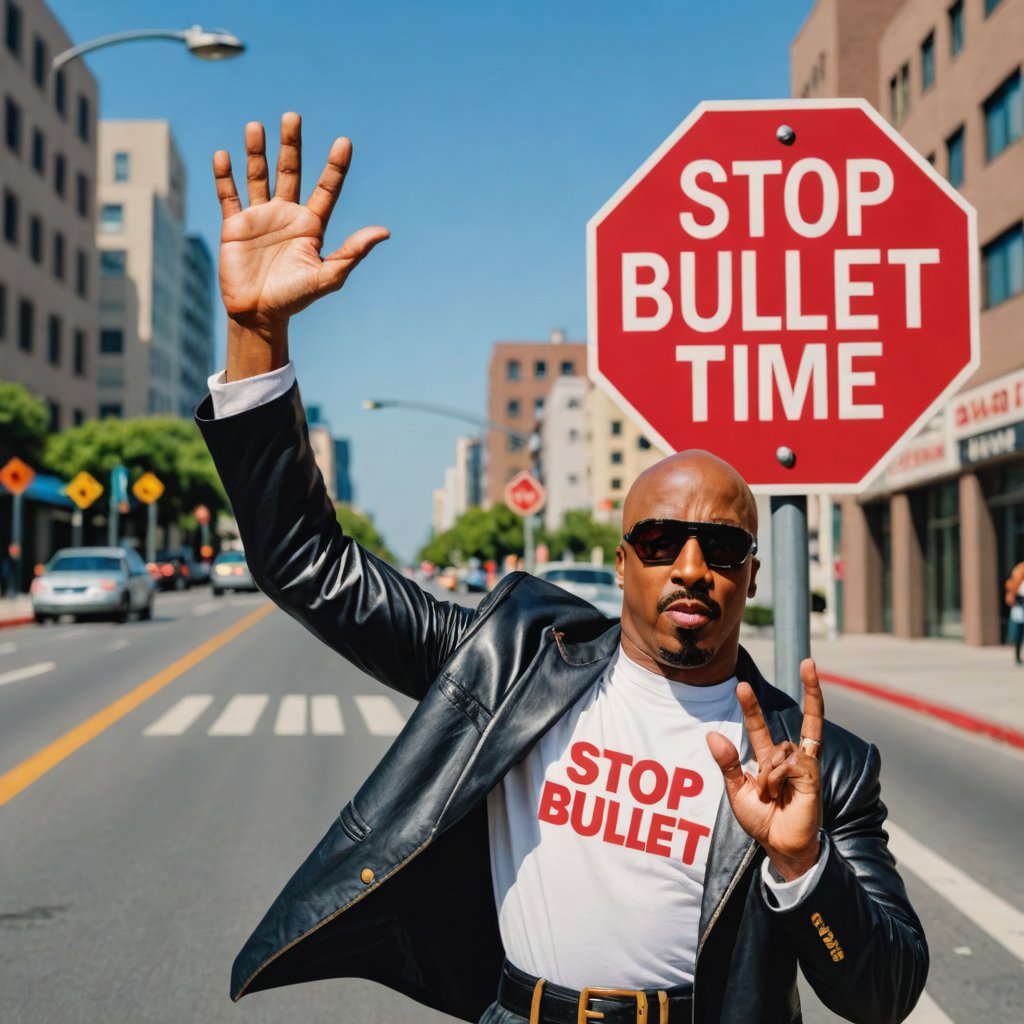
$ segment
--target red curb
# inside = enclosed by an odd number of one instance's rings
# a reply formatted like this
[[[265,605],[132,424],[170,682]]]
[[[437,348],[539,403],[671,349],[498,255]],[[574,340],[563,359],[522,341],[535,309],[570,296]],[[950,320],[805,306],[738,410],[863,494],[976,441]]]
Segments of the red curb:
[[[1024,733],[992,723],[960,711],[873,684],[825,673],[819,673],[820,680],[863,693],[918,712],[930,715],[961,729],[986,735],[1019,748],[1024,748]]]
[[[4,620],[0,620],[0,628],[30,624],[34,622],[34,616],[29,616],[31,617]]]

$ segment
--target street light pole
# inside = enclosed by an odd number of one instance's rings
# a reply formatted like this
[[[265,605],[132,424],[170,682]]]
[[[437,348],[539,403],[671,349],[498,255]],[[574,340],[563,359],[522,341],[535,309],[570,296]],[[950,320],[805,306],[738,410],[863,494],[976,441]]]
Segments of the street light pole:
[[[361,403],[365,409],[374,410],[385,408],[404,408],[460,420],[503,433],[526,445],[531,443],[532,434],[519,431],[465,410],[411,400],[389,399],[366,399]]]
[[[221,29],[207,30],[198,25],[183,30],[161,29],[141,29],[124,31],[103,36],[77,45],[56,55],[51,62],[50,74],[54,75],[68,63],[87,53],[100,48],[125,42],[150,39],[168,39],[184,43],[193,55],[205,60],[215,61],[239,55],[245,50],[245,44],[234,35]]]

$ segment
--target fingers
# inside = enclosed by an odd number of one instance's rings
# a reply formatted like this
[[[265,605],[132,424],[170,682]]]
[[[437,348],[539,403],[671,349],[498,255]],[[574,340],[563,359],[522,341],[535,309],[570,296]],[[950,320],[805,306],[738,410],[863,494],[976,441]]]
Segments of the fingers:
[[[213,168],[216,193],[221,206],[222,216],[225,220],[240,212],[242,208],[233,177],[231,163],[229,154],[223,150],[218,150],[213,156]]]
[[[770,762],[770,770],[760,772],[757,782],[759,794],[777,801],[788,783],[792,783],[796,790],[805,789],[810,792],[816,789],[819,771],[816,759],[787,741],[779,749]]]
[[[325,226],[330,217],[339,196],[351,162],[352,150],[351,142],[346,138],[338,138],[332,145],[327,162],[314,190],[307,203],[308,208],[318,216]]]
[[[249,205],[258,205],[269,201],[269,175],[266,154],[266,140],[263,125],[258,122],[249,122],[245,128],[245,145],[247,157],[247,180]]]
[[[324,259],[323,268],[327,293],[341,288],[350,273],[358,264],[376,245],[390,237],[388,229],[381,226],[373,226],[360,229],[354,233],[337,249]]]
[[[281,120],[281,142],[276,171],[275,188],[274,197],[289,202],[299,202],[301,175],[301,117],[296,113],[284,113]]]
[[[774,746],[774,742],[765,721],[758,701],[752,689],[748,683],[742,682],[737,685],[736,693],[743,713],[743,722],[751,743],[751,747],[756,760],[760,763],[767,757]]]
[[[722,772],[727,793],[731,799],[736,796],[748,780],[742,769],[736,747],[728,738],[718,732],[711,732],[705,737],[712,755]]]
[[[804,690],[804,713],[801,729],[800,747],[807,755],[816,759],[820,753],[824,719],[824,703],[821,689],[813,659],[807,658],[802,660],[800,667],[800,675]]]

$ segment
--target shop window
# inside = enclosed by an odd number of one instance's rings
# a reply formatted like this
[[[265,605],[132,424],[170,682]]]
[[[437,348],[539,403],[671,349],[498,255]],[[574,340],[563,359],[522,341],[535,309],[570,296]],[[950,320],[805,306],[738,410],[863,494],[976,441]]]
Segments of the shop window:
[[[983,103],[986,139],[986,158],[991,160],[1024,134],[1024,96],[1021,89],[1021,76],[1019,68]]]
[[[1024,291],[1024,226],[1018,223],[982,248],[984,303],[986,308],[992,307]]]

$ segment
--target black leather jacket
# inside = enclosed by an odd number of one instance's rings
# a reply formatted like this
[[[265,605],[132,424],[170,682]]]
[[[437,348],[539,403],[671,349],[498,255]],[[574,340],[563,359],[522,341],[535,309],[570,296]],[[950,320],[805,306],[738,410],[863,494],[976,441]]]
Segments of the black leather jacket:
[[[599,676],[619,645],[619,628],[582,601],[527,574],[506,576],[475,611],[438,601],[341,534],[315,465],[296,388],[286,396],[242,414],[214,421],[209,398],[196,416],[232,501],[249,563],[259,588],[330,647],[378,680],[420,701],[401,735],[282,891],[235,960],[231,996],[314,979],[355,976],[373,979],[454,1016],[475,1021],[494,998],[503,955],[491,885],[485,797],[503,775]],[[923,990],[928,960],[924,936],[887,848],[876,748],[827,722],[821,753],[824,825],[832,848],[821,880],[801,906],[786,913],[769,910],[758,873],[763,852],[740,828],[724,798],[717,817],[706,873],[695,976],[695,1022],[798,1022],[797,962],[825,1004],[851,1020],[882,1024],[903,1020]],[[736,673],[753,684],[774,737],[798,739],[801,716],[791,699],[766,683],[742,649]]]

